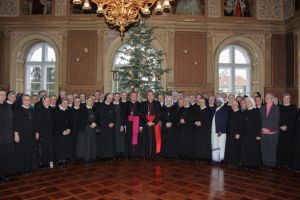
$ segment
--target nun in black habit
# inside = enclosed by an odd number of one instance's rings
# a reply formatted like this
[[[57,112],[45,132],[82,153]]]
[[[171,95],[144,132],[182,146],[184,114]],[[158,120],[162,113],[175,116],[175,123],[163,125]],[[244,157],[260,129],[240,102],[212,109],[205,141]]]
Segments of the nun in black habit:
[[[197,96],[197,104],[195,104],[193,111],[193,125],[194,129],[193,132],[195,133],[192,145],[194,149],[194,155],[193,157],[198,160],[203,160],[210,161],[212,156],[211,151],[212,147],[211,146],[211,123],[213,115],[210,109],[206,105],[206,101],[204,98]]]
[[[179,149],[178,150],[178,154],[181,159],[192,159],[193,157],[193,149],[192,145],[193,135],[193,109],[190,105],[190,98],[185,96],[184,101],[184,106],[179,108],[179,116],[180,130],[178,144]]]
[[[0,90],[0,144],[0,182],[4,181],[9,179],[4,175],[6,175],[11,174],[15,172],[14,147],[13,126],[13,113],[10,105],[5,102],[6,94],[5,90]]]
[[[55,137],[54,135],[55,146],[54,144],[55,152],[55,158],[58,160],[59,164],[66,164],[67,160],[71,160],[72,158],[72,138],[71,134],[72,126],[72,114],[68,108],[68,99],[64,98],[55,113],[54,122],[54,131]]]
[[[78,134],[77,156],[81,159],[82,157],[85,164],[89,164],[91,162],[96,159],[96,151],[97,153],[96,144],[96,133],[97,123],[96,125],[97,120],[96,115],[95,108],[93,108],[93,103],[91,95],[90,97],[87,97],[86,101],[86,105],[84,105],[79,109],[80,111],[80,118],[79,122],[80,126]]]
[[[23,174],[27,174],[37,167],[37,148],[36,141],[39,137],[39,134],[36,129],[36,114],[34,109],[30,108],[30,95],[22,95],[22,106],[16,109],[14,113],[14,118],[13,122],[14,130],[15,150],[16,158],[16,172]]]
[[[100,107],[99,111],[97,111],[98,116],[97,116],[99,127],[100,125],[101,132],[99,136],[100,138],[97,156],[102,159],[110,159],[114,157],[115,155],[115,132],[116,114],[114,106],[112,103],[113,99],[113,95],[111,93],[107,93],[104,99],[104,102]]]
[[[231,104],[231,111],[229,112],[228,125],[228,131],[226,139],[225,158],[226,162],[234,167],[237,167],[240,163],[240,137],[242,132],[243,124],[243,114],[239,108],[239,104],[237,100],[233,100]]]
[[[289,94],[285,94],[283,97],[283,104],[279,106],[280,108],[280,122],[279,120],[280,128],[280,132],[278,140],[277,155],[277,164],[279,167],[283,167],[292,168],[293,164],[293,157],[295,145],[295,134],[296,130],[297,114],[297,106],[290,103],[291,98]]]
[[[84,105],[81,106],[81,101],[79,97],[75,97],[74,100],[74,105],[70,110],[72,114],[72,132],[71,136],[72,140],[72,158],[73,160],[77,160],[77,152],[78,146],[77,148],[78,142],[78,136],[80,127],[81,113],[81,107],[84,107]]]
[[[125,152],[125,140],[124,117],[124,111],[121,109],[125,109],[124,108],[120,102],[120,95],[119,93],[115,93],[114,95],[114,99],[113,103],[115,110],[116,114],[115,133],[115,147],[116,155],[119,159]]]
[[[162,156],[166,157],[168,159],[173,159],[177,157],[177,143],[178,137],[179,131],[178,133],[179,115],[178,110],[173,104],[173,100],[172,96],[166,96],[164,105],[162,108],[161,116],[161,120],[162,126],[161,124],[162,129],[161,133],[162,141],[162,145],[161,150]]]
[[[38,162],[40,167],[53,167],[54,158],[53,139],[53,122],[54,124],[53,116],[52,112],[50,108],[50,98],[45,96],[44,96],[42,100],[42,104],[41,105],[36,111],[36,122],[37,132],[39,133],[39,137],[38,141],[40,145],[40,150],[38,158]]]
[[[252,97],[247,97],[246,100],[247,110],[243,112],[244,119],[242,132],[240,137],[241,143],[241,163],[243,166],[252,167],[259,167],[261,164],[261,147],[260,149],[261,132],[262,124],[260,114],[260,110],[256,109],[254,101]]]

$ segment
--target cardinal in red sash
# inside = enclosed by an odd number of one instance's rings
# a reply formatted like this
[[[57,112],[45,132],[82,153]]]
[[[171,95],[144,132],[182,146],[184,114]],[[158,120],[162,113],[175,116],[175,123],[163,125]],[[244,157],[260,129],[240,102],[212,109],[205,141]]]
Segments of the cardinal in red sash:
[[[161,149],[161,138],[159,120],[160,122],[161,107],[159,102],[155,100],[154,99],[154,92],[152,91],[148,91],[147,94],[147,99],[146,101],[142,103],[142,117],[144,121],[143,126],[144,124],[142,133],[143,137],[143,157],[146,159],[154,160],[156,158],[156,154],[159,154]]]

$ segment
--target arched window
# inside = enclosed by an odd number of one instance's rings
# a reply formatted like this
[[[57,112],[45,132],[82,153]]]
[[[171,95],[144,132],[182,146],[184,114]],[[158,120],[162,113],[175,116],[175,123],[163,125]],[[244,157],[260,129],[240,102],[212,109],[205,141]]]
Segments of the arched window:
[[[132,47],[128,44],[124,43],[126,44],[121,45],[116,52],[113,61],[113,69],[115,70],[122,67],[130,65],[129,64],[130,56],[130,52],[132,49]],[[113,76],[112,91],[115,92],[119,92],[119,88],[118,75],[116,72]],[[157,51],[153,48],[149,50],[152,52],[156,52]],[[149,59],[153,59],[155,63],[158,62],[156,58],[151,58]],[[149,80],[145,77],[143,77],[142,80]],[[159,63],[158,65],[157,63],[156,67],[160,67]],[[155,77],[152,78],[155,79]]]
[[[221,53],[219,59],[219,91],[222,92],[231,93],[235,95],[251,95],[251,61],[248,53],[243,47],[236,45],[229,45],[224,48]]]
[[[26,93],[31,94],[36,94],[40,90],[46,90],[50,94],[55,94],[55,70],[56,58],[54,49],[47,43],[41,42],[34,45],[29,49],[26,60],[25,66],[26,72],[25,70]]]

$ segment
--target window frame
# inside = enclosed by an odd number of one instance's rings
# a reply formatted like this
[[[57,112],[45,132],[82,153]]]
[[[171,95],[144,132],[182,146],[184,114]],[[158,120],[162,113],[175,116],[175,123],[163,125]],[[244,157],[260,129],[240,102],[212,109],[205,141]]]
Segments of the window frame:
[[[31,68],[38,66],[41,68],[41,73],[40,90],[46,90],[48,94],[49,93],[55,93],[55,89],[51,90],[47,89],[47,84],[54,84],[55,86],[56,78],[56,72],[55,73],[55,78],[53,82],[48,82],[47,79],[47,70],[48,68],[52,68],[56,71],[56,57],[55,51],[53,47],[47,43],[45,42],[38,42],[31,46],[28,51],[26,58],[25,65],[25,93],[31,94],[35,94],[39,91],[32,90],[31,83],[32,85],[31,76]],[[35,53],[33,52],[39,48],[40,46],[42,49],[42,60],[40,61],[28,61],[28,59],[30,55],[30,53]],[[46,55],[47,51],[45,50],[48,48],[52,48],[54,52],[55,56],[55,60],[53,61],[46,61]]]
[[[252,87],[251,64],[251,60],[249,52],[243,47],[239,45],[234,44],[230,44],[223,48],[219,56],[218,61],[218,75],[220,75],[220,69],[229,69],[230,71],[230,85],[230,89],[232,94],[237,95],[236,90],[235,77],[236,79],[236,69],[245,69],[246,71],[246,90],[244,95],[251,95]],[[229,63],[220,63],[220,59],[222,52],[226,50],[227,49],[229,49]],[[239,51],[244,57],[246,61],[246,64],[240,63],[236,63],[235,58],[235,50]],[[218,87],[220,91],[220,82],[219,77],[218,82]]]

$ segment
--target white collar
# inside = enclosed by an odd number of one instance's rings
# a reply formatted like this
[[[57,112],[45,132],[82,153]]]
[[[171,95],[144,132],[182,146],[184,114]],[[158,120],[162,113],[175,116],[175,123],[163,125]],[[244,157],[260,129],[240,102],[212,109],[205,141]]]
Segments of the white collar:
[[[99,101],[100,100],[95,100],[95,103],[98,103]]]
[[[239,111],[239,107],[237,110],[233,110],[233,112],[235,112]]]
[[[169,108],[173,106],[171,105],[164,105]]]
[[[107,102],[107,101],[103,102],[107,105],[109,105],[111,104]]]
[[[67,110],[67,108],[63,108],[60,104],[59,106],[60,110],[65,111]]]
[[[56,107],[56,105],[54,105],[50,104],[50,107]]]
[[[14,103],[8,100],[6,102],[11,105]]]
[[[117,101],[113,101],[114,106],[115,105],[118,105],[120,102],[119,101],[115,102]]]
[[[250,108],[247,109],[250,110],[254,109],[254,107],[250,107]]]
[[[209,105],[209,107],[215,107],[215,105]]]
[[[190,106],[189,104],[188,106],[184,106],[184,108],[189,108]]]
[[[123,101],[121,100],[122,103],[126,103],[128,101]]]
[[[207,107],[205,106],[202,108],[200,107],[201,110],[205,109]]]
[[[74,106],[74,109],[77,110],[81,107],[79,106]]]
[[[92,109],[92,107],[87,105],[86,104],[87,109]]]
[[[285,106],[290,106],[292,104],[290,103],[288,104],[281,104]]]
[[[23,108],[28,109],[31,107],[23,105],[22,106]]]

